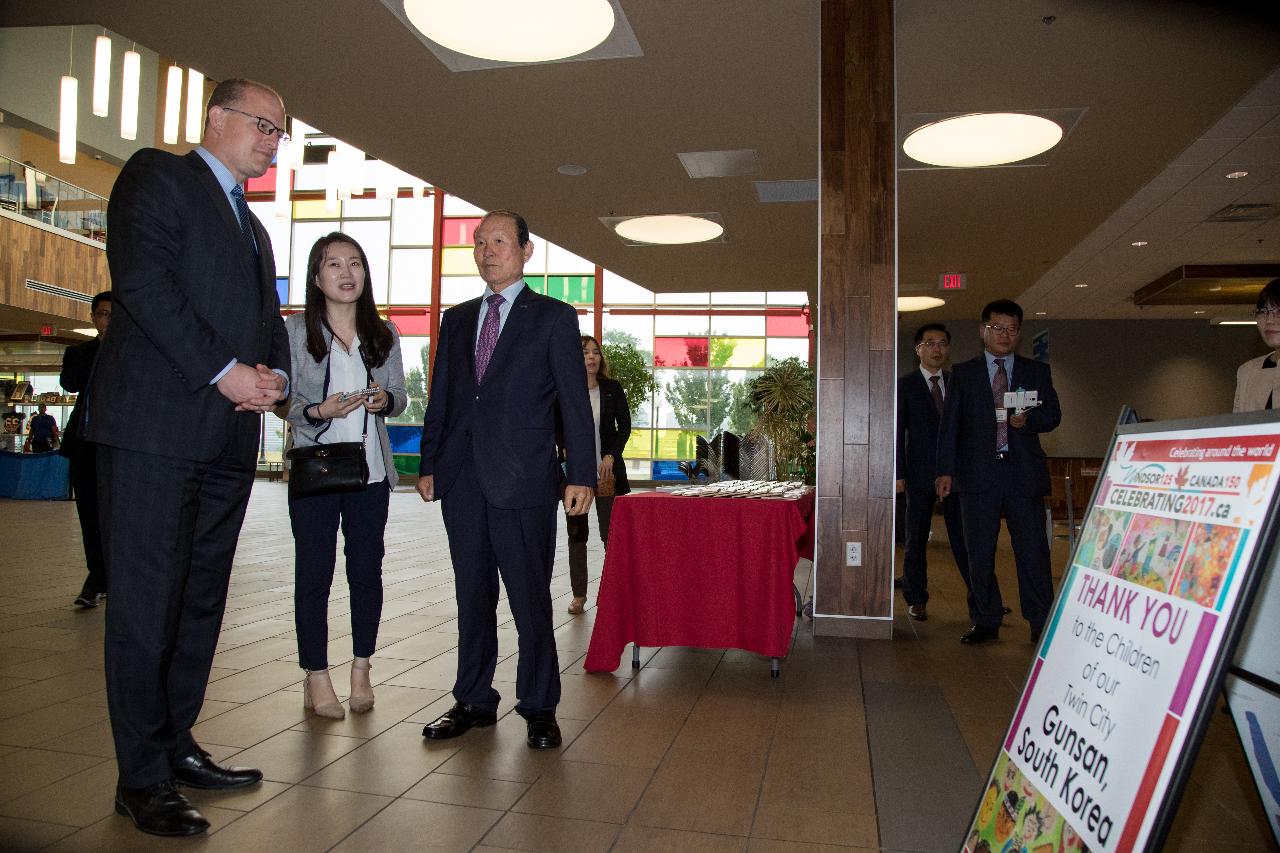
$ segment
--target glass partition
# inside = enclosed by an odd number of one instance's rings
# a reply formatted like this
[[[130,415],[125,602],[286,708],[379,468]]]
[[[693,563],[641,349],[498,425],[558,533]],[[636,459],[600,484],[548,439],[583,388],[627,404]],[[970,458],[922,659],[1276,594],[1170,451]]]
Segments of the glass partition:
[[[0,155],[0,208],[76,235],[104,243],[106,239],[106,198],[47,174],[33,167]]]

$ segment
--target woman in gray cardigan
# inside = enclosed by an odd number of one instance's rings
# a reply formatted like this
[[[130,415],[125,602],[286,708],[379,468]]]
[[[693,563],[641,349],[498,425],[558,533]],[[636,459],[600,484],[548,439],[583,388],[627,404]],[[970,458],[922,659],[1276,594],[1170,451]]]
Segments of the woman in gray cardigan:
[[[355,239],[335,231],[315,242],[308,259],[305,311],[286,318],[293,370],[287,417],[293,428],[293,447],[365,440],[370,483],[362,490],[301,498],[288,503],[295,542],[295,619],[301,667],[307,672],[303,707],[322,717],[345,717],[327,671],[327,605],[336,559],[336,537],[341,524],[350,601],[353,653],[349,706],[356,713],[370,710],[375,702],[370,681],[370,658],[375,649],[383,598],[381,575],[390,490],[397,481],[385,420],[402,412],[408,403],[397,329],[377,315],[366,255]]]

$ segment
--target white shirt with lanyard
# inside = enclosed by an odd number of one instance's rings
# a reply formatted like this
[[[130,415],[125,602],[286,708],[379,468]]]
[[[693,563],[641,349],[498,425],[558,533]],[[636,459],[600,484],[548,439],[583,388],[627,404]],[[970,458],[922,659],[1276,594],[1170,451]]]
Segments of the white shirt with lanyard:
[[[340,342],[335,338],[331,341],[330,364],[329,396],[338,392],[359,390],[368,387],[368,373],[359,351],[359,339],[354,334],[350,351],[345,350]],[[325,443],[350,442],[359,442],[364,428],[366,408],[359,406],[343,417],[332,419],[330,427],[321,441]],[[369,468],[369,483],[382,482],[386,477],[381,445],[375,428],[371,426],[365,445],[366,460]],[[370,413],[369,420],[372,425],[376,416]]]

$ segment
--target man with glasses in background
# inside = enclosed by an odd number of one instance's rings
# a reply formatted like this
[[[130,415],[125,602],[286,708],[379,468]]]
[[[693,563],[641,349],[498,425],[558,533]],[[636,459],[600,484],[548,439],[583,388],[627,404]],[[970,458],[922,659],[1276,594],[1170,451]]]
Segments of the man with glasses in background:
[[[1264,343],[1272,350],[1268,354],[1247,361],[1238,368],[1233,407],[1233,412],[1259,411],[1280,408],[1280,369],[1276,369],[1280,352],[1280,277],[1270,281],[1260,292],[1256,304],[1255,316],[1258,330]]]
[[[938,447],[936,493],[944,502],[954,490],[960,493],[970,578],[969,608],[972,627],[960,638],[963,644],[978,644],[997,639],[1004,610],[995,575],[995,558],[1001,513],[1005,515],[1014,552],[1022,616],[1028,621],[1033,644],[1039,640],[1053,600],[1049,544],[1045,528],[1044,498],[1051,492],[1047,462],[1038,436],[1058,427],[1062,415],[1048,365],[1015,355],[1024,315],[1020,305],[1004,298],[983,307],[981,335],[985,352],[955,367],[941,422]],[[1036,404],[1009,407],[1010,392],[1035,392]]]
[[[949,362],[950,333],[942,323],[929,323],[916,330],[914,338],[919,367],[899,378],[897,388],[896,491],[906,502],[906,539],[901,586],[911,619],[927,621],[927,550],[936,496],[935,489],[938,430],[952,376],[942,368]],[[968,589],[970,582],[958,494],[950,494],[941,504],[951,550],[961,576]]]
[[[219,766],[193,739],[190,730],[201,708],[222,621],[234,555],[255,472],[261,415],[287,396],[289,347],[276,290],[273,252],[267,232],[248,208],[242,187],[247,179],[264,175],[285,140],[285,111],[279,94],[261,84],[236,78],[221,82],[210,96],[202,145],[183,157],[150,148],[135,152],[118,177],[110,197],[108,255],[115,307],[89,385],[84,420],[85,438],[97,443],[99,486],[110,605],[106,617],[105,660],[108,706],[119,772],[114,808],[143,831],[158,835],[195,835],[210,825],[175,786],[227,790],[256,784],[263,776],[258,770]]]

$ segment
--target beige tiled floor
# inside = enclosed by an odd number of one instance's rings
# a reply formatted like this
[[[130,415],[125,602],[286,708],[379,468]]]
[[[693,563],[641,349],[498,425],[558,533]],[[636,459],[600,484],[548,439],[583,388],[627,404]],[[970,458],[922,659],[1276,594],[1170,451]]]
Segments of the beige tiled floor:
[[[746,653],[681,649],[643,650],[644,667],[633,673],[626,657],[613,675],[585,675],[581,668],[595,611],[570,618],[562,532],[555,588],[564,698],[558,711],[566,744],[558,751],[536,752],[525,747],[523,721],[513,714],[516,635],[503,606],[497,686],[504,694],[499,725],[449,742],[425,742],[420,727],[447,708],[457,658],[451,571],[439,511],[404,490],[393,495],[385,570],[386,602],[374,672],[378,703],[373,713],[330,722],[303,714],[292,622],[292,550],[283,485],[256,485],[236,561],[225,622],[196,738],[217,757],[262,767],[267,781],[250,791],[191,794],[213,825],[204,841],[154,839],[140,834],[111,810],[115,771],[101,665],[103,610],[76,613],[69,604],[81,582],[83,563],[73,505],[63,502],[0,502],[8,541],[0,557],[0,850],[171,850],[368,851],[375,850],[690,851],[824,851],[880,849],[882,815],[878,815],[863,684],[937,689],[978,772],[987,772],[1018,694],[1031,650],[1022,625],[1014,624],[995,646],[967,649],[955,642],[964,625],[963,605],[944,545],[937,543],[929,623],[912,623],[899,614],[893,643],[814,639],[803,622],[780,680],[769,679],[767,662]],[[1267,831],[1227,717],[1216,715],[1169,842],[1172,849],[1269,849]],[[340,694],[350,674],[345,582],[337,578],[331,603],[331,660]],[[599,573],[603,553],[592,543],[593,577]],[[918,771],[930,774],[928,750],[922,748]],[[1005,589],[1015,588],[1007,565]]]

